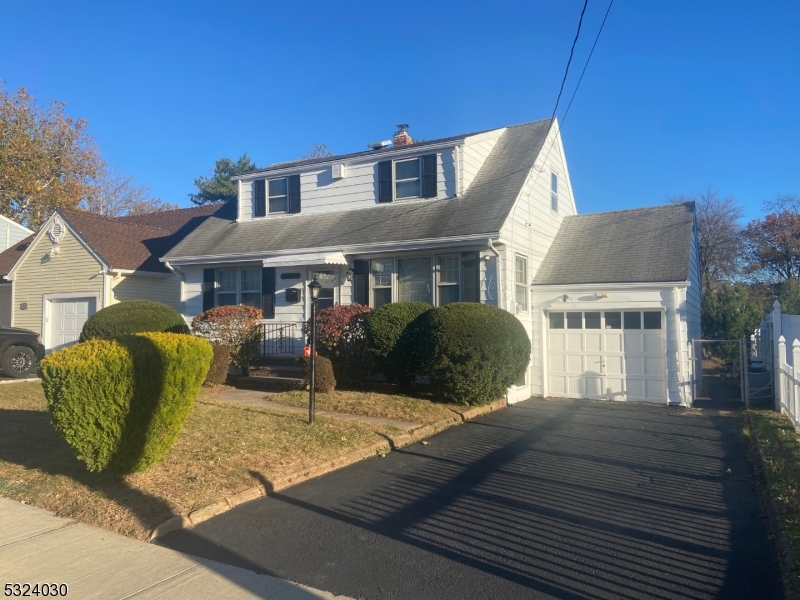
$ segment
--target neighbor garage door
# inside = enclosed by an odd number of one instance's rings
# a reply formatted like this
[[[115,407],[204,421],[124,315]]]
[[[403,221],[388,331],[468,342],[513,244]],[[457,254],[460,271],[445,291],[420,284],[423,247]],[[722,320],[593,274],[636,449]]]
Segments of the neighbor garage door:
[[[96,311],[96,297],[82,298],[56,299],[49,300],[49,330],[46,342],[47,350],[53,350],[70,345],[77,342],[84,324],[88,318]]]
[[[580,311],[552,312],[548,314],[548,343],[549,395],[554,396],[666,402],[667,395],[664,315],[659,311]]]

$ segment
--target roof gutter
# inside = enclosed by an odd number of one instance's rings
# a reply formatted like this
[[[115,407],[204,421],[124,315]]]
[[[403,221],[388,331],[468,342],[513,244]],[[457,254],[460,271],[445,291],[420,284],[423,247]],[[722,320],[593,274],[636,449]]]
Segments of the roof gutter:
[[[381,252],[401,251],[431,249],[450,246],[457,244],[464,245],[472,243],[477,245],[483,243],[487,238],[487,233],[480,234],[439,238],[412,240],[400,242],[381,242],[377,243],[289,249],[277,251],[267,251],[233,254],[175,257],[166,257],[159,259],[162,263],[170,262],[174,265],[198,263],[256,261],[266,258],[304,254],[341,252],[347,255]],[[492,239],[499,239],[499,232],[492,234]]]

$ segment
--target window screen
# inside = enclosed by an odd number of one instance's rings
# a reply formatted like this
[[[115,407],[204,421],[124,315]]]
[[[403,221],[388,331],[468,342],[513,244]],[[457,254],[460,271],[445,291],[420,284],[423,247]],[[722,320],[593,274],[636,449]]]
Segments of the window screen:
[[[582,329],[582,312],[566,312],[567,322],[567,329]]]
[[[643,313],[643,321],[644,329],[661,329],[661,311],[647,311]]]
[[[585,326],[586,329],[601,329],[601,321],[600,312],[584,312]]]
[[[624,329],[641,329],[641,312],[624,312]]]

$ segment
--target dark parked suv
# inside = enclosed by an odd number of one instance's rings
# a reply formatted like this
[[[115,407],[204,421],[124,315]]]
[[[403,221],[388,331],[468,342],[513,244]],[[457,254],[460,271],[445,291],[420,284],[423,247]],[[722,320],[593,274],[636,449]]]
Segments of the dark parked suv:
[[[36,332],[24,329],[9,327],[0,327],[0,369],[6,377],[21,378],[36,375],[38,367],[38,361],[45,356],[45,349],[41,342],[41,338]]]

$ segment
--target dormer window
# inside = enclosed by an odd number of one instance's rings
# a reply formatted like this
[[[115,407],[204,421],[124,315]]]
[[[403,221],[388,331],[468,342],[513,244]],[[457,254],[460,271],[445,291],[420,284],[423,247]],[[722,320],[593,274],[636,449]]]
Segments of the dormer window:
[[[410,160],[396,161],[394,165],[395,169],[395,198],[399,199],[416,197],[420,197],[420,159],[416,158]]]
[[[253,197],[253,218],[265,217],[268,209],[269,214],[299,213],[301,208],[300,193],[300,175],[294,175],[288,177],[269,180],[258,180],[254,182]]]
[[[280,213],[284,213],[288,212],[288,186],[286,177],[281,179],[271,180],[268,183],[269,198],[268,196],[269,214]]]
[[[408,159],[390,160],[380,162],[377,166],[379,183],[378,188],[378,202],[384,203],[413,198],[435,198],[438,194],[438,178],[437,167],[438,161],[436,153]]]

